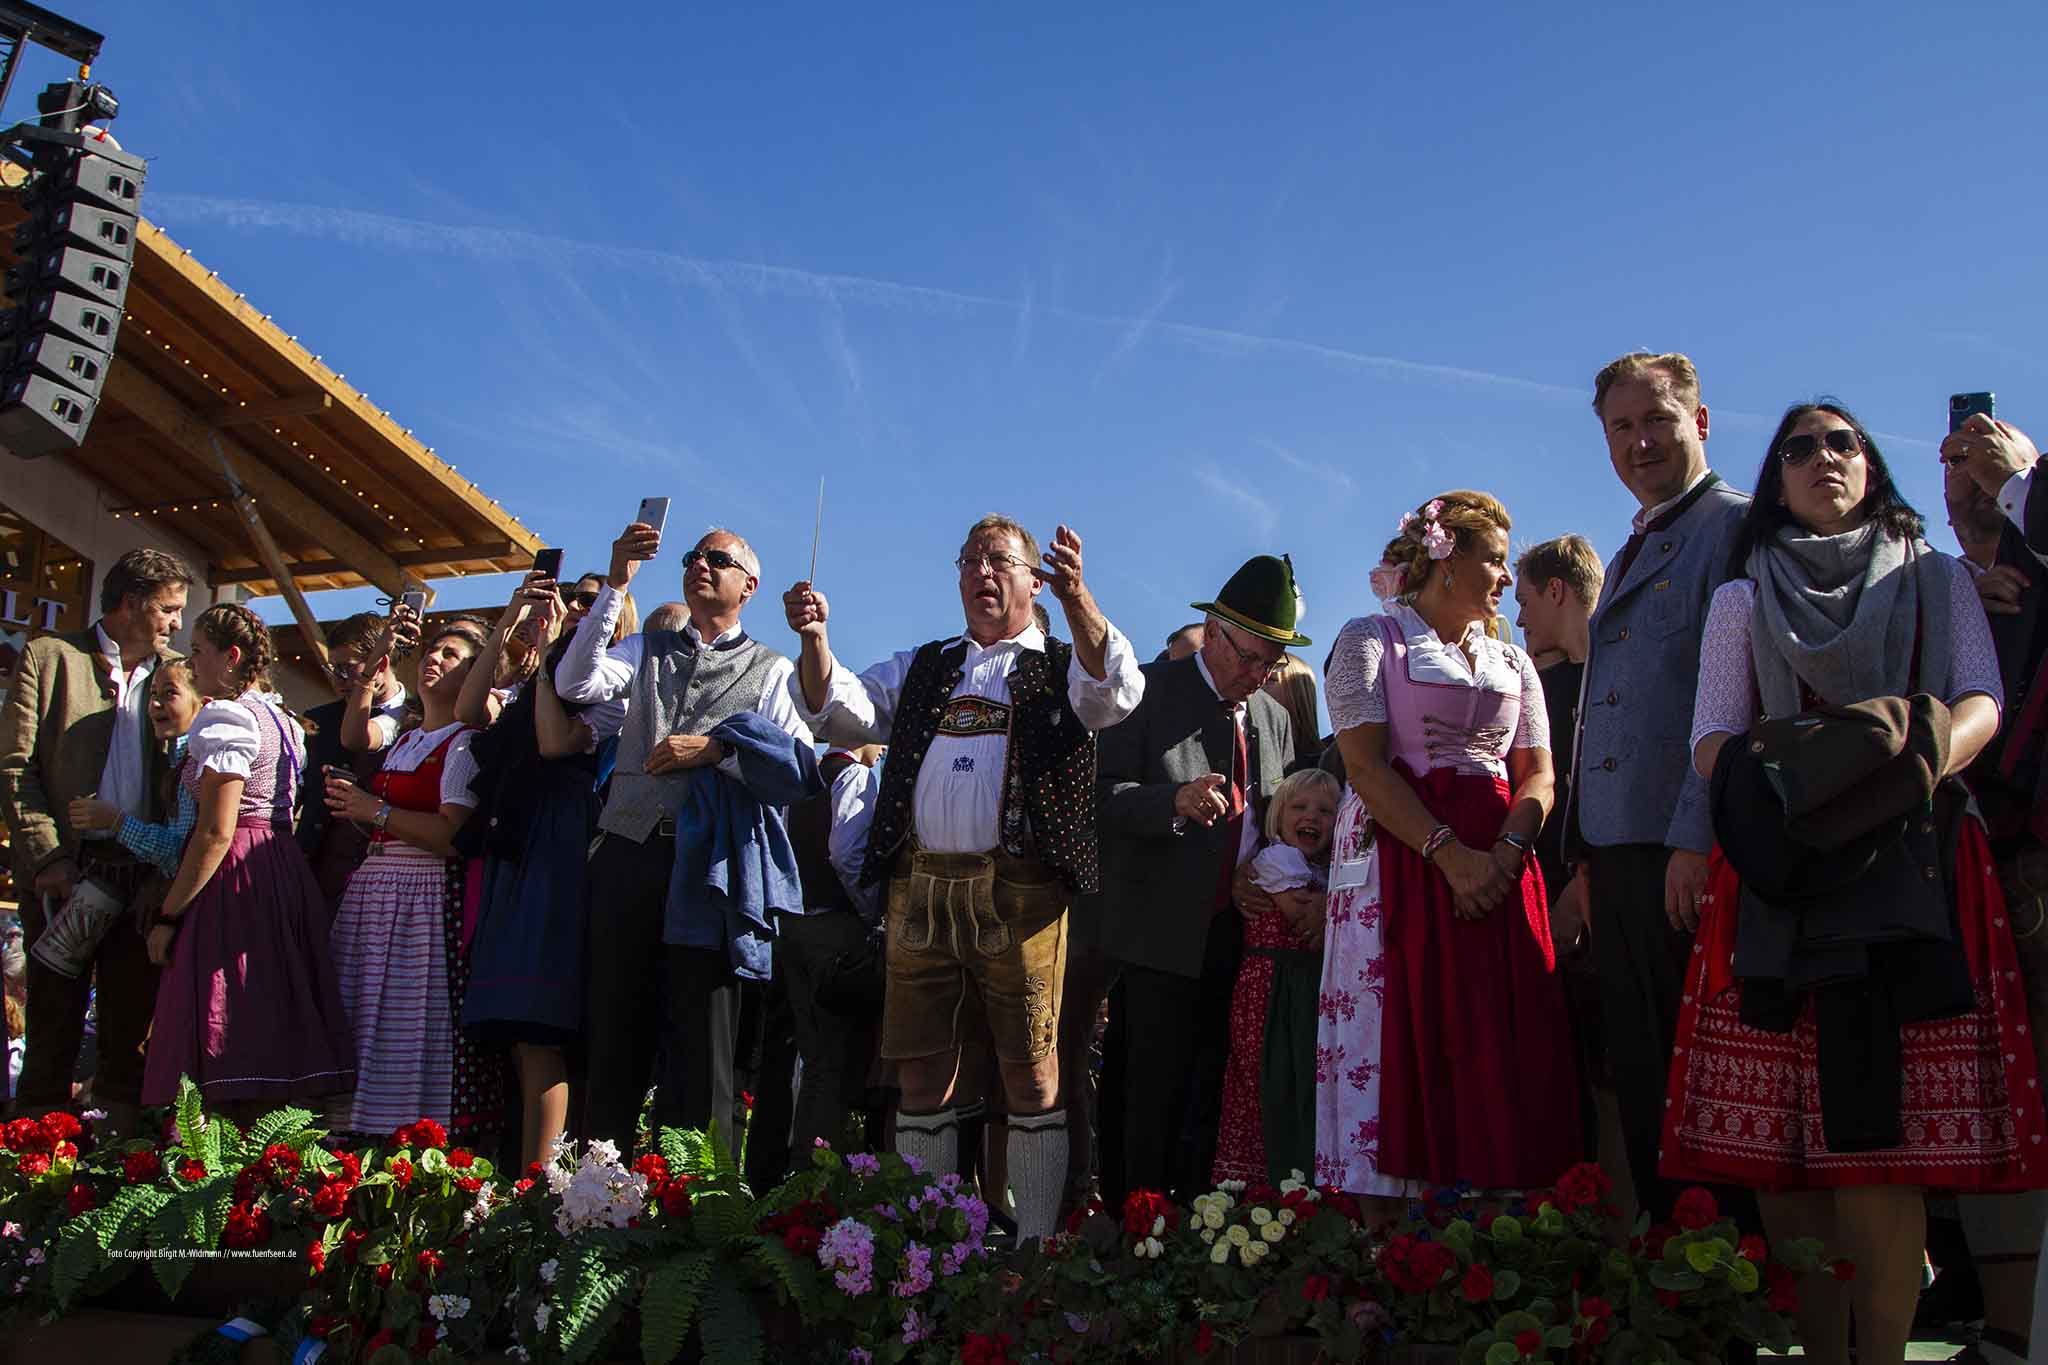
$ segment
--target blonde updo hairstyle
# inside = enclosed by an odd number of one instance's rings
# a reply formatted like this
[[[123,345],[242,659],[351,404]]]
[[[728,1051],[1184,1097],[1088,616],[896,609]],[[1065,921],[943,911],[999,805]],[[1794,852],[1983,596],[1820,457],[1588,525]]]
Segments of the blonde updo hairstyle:
[[[1496,530],[1506,533],[1511,530],[1511,521],[1504,505],[1490,494],[1469,490],[1455,490],[1439,494],[1411,511],[1404,527],[1387,543],[1382,562],[1404,571],[1399,596],[1409,601],[1423,589],[1439,562],[1430,558],[1425,540],[1430,503],[1441,503],[1435,520],[1454,540],[1454,554],[1468,551],[1476,539]]]

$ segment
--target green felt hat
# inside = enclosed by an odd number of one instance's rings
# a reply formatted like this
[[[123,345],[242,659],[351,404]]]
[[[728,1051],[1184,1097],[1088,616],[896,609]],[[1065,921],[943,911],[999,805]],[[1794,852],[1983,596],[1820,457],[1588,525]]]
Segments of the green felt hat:
[[[1306,647],[1314,642],[1294,629],[1303,605],[1289,556],[1260,555],[1249,560],[1234,573],[1213,602],[1194,602],[1192,608],[1214,615],[1251,634],[1290,647]]]

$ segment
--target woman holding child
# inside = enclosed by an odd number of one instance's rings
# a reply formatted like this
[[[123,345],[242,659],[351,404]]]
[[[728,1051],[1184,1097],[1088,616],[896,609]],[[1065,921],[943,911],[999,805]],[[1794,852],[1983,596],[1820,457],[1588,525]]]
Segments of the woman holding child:
[[[1498,501],[1483,492],[1447,492],[1404,517],[1371,581],[1386,610],[1348,623],[1339,634],[1327,671],[1326,694],[1350,781],[1335,834],[1317,1055],[1317,1180],[1360,1194],[1399,1196],[1428,1183],[1513,1191],[1545,1185],[1582,1156],[1575,1061],[1533,841],[1554,798],[1548,727],[1540,684],[1528,655],[1487,631],[1509,586],[1509,516]]]

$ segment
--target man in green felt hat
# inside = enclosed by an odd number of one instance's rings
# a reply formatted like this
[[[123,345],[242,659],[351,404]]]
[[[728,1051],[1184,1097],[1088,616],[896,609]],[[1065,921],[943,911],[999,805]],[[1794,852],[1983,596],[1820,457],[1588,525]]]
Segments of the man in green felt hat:
[[[1279,667],[1287,649],[1313,643],[1296,630],[1301,603],[1290,559],[1261,554],[1239,568],[1213,600],[1191,604],[1207,614],[1202,647],[1190,657],[1145,665],[1145,697],[1128,719],[1100,735],[1098,788],[1104,898],[1102,948],[1121,993],[1107,1050],[1109,1065],[1121,1072],[1121,1086],[1103,1086],[1111,1104],[1121,1091],[1122,1162],[1104,1157],[1112,1208],[1130,1188],[1199,1194],[1207,1185],[1228,1035],[1230,999],[1243,943],[1239,916],[1230,912],[1232,883],[1239,865],[1255,852],[1264,809],[1295,752],[1289,716],[1261,686]],[[1191,1109],[1208,1117],[1197,1143],[1182,1142],[1182,1116]]]

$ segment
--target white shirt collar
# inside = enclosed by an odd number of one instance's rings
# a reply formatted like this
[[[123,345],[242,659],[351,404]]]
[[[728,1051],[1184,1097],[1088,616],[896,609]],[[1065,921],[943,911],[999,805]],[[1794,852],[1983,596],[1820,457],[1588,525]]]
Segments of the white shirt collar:
[[[96,621],[94,628],[101,654],[108,662],[112,670],[118,674],[122,672],[121,665],[122,653],[120,647],[104,629],[103,623]],[[126,672],[127,677],[132,677],[149,666],[149,660],[145,660]]]
[[[738,623],[722,632],[710,643],[711,648],[739,638],[743,633],[743,626]],[[683,625],[683,632],[699,648],[705,647],[705,643],[693,622],[686,619]]]
[[[1637,533],[1645,532],[1650,524],[1693,492],[1711,473],[1710,469],[1704,467],[1700,474],[1675,496],[1646,509],[1639,509],[1632,520],[1632,529]]]
[[[1393,604],[1394,616],[1409,637],[1426,636],[1446,648],[1450,647],[1450,642],[1442,641],[1424,617],[1406,602],[1397,602]],[[1486,631],[1486,620],[1476,620],[1470,624],[1457,644],[1473,646],[1475,655],[1481,643],[1493,639]]]
[[[972,659],[1008,647],[1043,653],[1045,645],[1045,634],[1034,622],[1018,634],[985,646],[981,645],[965,632],[949,643],[948,648],[963,642],[967,645],[968,658]]]
[[[1197,651],[1193,656],[1200,674],[1206,684],[1218,700],[1230,708],[1234,713],[1241,714],[1247,705],[1245,701],[1228,702],[1223,697],[1200,651]]]

